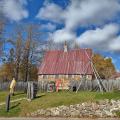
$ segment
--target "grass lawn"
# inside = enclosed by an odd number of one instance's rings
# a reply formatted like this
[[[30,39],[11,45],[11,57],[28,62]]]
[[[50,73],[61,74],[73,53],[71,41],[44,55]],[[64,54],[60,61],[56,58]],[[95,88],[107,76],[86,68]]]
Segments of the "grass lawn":
[[[0,107],[0,116],[8,117],[13,116],[26,116],[26,114],[36,110],[40,108],[47,108],[54,107],[62,105],[66,105],[75,104],[87,101],[96,101],[102,99],[120,99],[120,93],[118,92],[104,93],[102,94],[98,92],[80,92],[76,93],[72,92],[61,92],[63,91],[56,93],[38,93],[38,97],[30,102],[29,102],[26,100],[24,100],[17,102],[11,104],[10,112],[5,112],[5,105],[1,106]],[[0,92],[0,103],[4,101],[5,101],[6,96],[7,92]],[[21,98],[26,96],[26,95],[19,92],[11,99]]]
[[[0,91],[0,103],[5,102],[6,98],[9,93],[9,91],[4,92],[6,91]],[[19,98],[26,97],[26,95],[22,92],[17,92],[16,95],[11,97],[11,101],[12,100]]]

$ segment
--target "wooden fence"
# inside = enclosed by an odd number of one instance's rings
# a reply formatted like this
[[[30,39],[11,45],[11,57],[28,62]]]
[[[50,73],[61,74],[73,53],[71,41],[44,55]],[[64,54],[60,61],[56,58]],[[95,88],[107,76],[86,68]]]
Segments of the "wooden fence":
[[[89,80],[83,81],[81,84],[80,81],[78,81],[72,80],[71,82],[70,80],[69,89],[72,90],[74,86],[75,87],[76,87],[77,90],[79,86],[79,90],[83,90],[94,91],[99,91],[99,84],[97,80],[91,80],[91,81]],[[103,85],[107,90],[107,92],[109,92],[115,90],[120,90],[120,80],[102,80],[101,82]],[[40,81],[38,82],[36,81],[38,87],[38,89],[40,92],[44,92],[47,91],[48,83],[48,81],[47,81],[43,80],[45,81]],[[26,87],[27,89],[27,82],[26,82],[21,81],[17,82],[16,86],[16,90],[21,91],[21,90],[25,90]],[[9,90],[10,82],[0,82],[0,91],[5,90]]]

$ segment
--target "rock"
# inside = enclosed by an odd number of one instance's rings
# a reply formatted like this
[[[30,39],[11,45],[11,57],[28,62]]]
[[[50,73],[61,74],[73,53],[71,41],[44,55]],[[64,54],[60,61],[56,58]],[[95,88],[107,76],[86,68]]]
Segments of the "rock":
[[[104,116],[103,115],[101,111],[100,110],[96,110],[98,111],[95,111],[95,116],[100,117]]]
[[[98,110],[99,109],[99,105],[95,103],[91,103],[91,108],[94,110]]]
[[[46,110],[45,115],[46,116],[51,116],[51,111],[50,110]]]
[[[114,117],[113,113],[109,111],[105,110],[104,111],[106,115],[106,116],[110,117]]]
[[[38,112],[39,115],[45,115],[45,113],[46,111],[42,109],[41,108]]]
[[[113,104],[117,102],[116,101],[112,99],[109,101]]]
[[[75,110],[70,112],[70,116],[75,117],[79,116],[80,112],[79,110]]]
[[[107,99],[103,100],[99,100],[98,103],[100,105],[105,105],[109,103],[109,100]]]
[[[60,115],[60,111],[57,107],[57,109],[51,109],[51,115],[54,116],[59,116]]]
[[[107,98],[106,100],[101,100],[97,102],[86,102],[79,104],[72,105],[68,106],[64,106],[64,105],[57,107],[45,109],[40,109],[30,114],[27,114],[27,116],[52,116],[56,117],[54,116],[65,117],[96,117],[94,116],[99,117],[116,117],[117,115],[116,116],[116,111],[120,110],[120,100],[110,100],[110,102]]]
[[[112,112],[120,110],[118,106],[118,108],[114,108],[114,107],[110,109],[110,112]]]

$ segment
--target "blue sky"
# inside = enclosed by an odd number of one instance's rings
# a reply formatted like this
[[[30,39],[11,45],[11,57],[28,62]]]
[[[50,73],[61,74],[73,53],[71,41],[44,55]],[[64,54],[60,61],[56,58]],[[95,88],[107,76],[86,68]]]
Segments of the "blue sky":
[[[3,5],[0,9],[3,13],[6,18],[8,18],[9,21],[6,28],[7,33],[11,33],[9,32],[12,31],[13,27],[16,23],[37,23],[41,24],[41,28],[43,31],[47,31],[46,33],[48,37],[49,40],[52,36],[52,38],[56,43],[67,41],[76,41],[80,46],[81,47],[87,47],[91,48],[96,52],[100,53],[106,57],[111,57],[116,67],[116,69],[120,71],[120,17],[120,0],[1,0],[0,4]]]

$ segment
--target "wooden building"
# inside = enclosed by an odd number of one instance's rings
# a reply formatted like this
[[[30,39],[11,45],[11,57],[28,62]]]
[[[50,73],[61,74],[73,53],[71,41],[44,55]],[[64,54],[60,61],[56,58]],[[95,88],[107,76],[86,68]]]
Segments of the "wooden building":
[[[92,56],[92,49],[82,49],[82,48],[71,50],[68,51],[66,43],[64,46],[64,50],[55,50],[47,51],[39,68],[38,75],[38,81],[42,81],[44,80],[51,81],[55,81],[59,79],[63,81],[64,84],[69,84],[69,81],[72,80],[81,80],[84,74],[85,76],[88,80],[92,80],[93,73],[92,68],[90,61]]]
[[[120,72],[116,72],[115,74],[111,76],[111,79],[118,80],[120,80]]]

